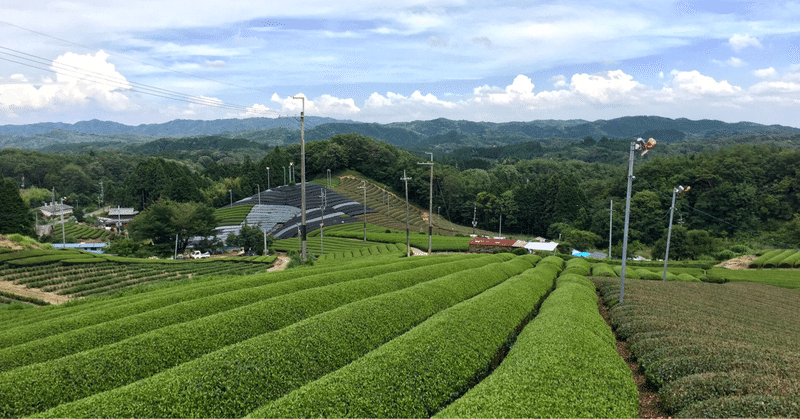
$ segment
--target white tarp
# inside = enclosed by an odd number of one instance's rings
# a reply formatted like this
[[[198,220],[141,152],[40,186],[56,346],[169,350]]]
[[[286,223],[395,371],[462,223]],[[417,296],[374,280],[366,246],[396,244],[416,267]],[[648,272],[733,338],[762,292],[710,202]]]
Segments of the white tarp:
[[[554,251],[559,244],[555,242],[545,242],[543,243],[539,242],[528,242],[524,247],[529,250],[534,251]]]

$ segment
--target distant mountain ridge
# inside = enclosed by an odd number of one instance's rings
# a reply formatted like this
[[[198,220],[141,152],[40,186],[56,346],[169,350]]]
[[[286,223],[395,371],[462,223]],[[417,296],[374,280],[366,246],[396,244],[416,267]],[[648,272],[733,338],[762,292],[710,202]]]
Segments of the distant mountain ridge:
[[[653,137],[664,143],[751,134],[764,135],[800,135],[800,128],[777,125],[765,125],[748,122],[729,123],[716,120],[692,120],[684,118],[675,119],[652,116],[632,116],[605,120],[541,120],[499,123],[452,120],[442,118],[426,121],[395,122],[386,124],[358,122],[321,117],[306,117],[306,141],[326,139],[338,134],[356,133],[405,148],[435,148],[446,152],[460,147],[499,146],[544,139],[582,139],[590,136],[597,140],[606,137],[611,139],[645,137]],[[45,123],[25,125],[0,125],[0,147],[11,147],[31,149],[42,149],[57,144],[119,141],[127,144],[151,142],[157,139],[214,136],[247,140],[269,145],[283,145],[299,142],[299,122],[292,118],[250,118],[246,119],[196,120],[176,120],[164,123],[131,126],[113,122],[94,120],[75,123]]]

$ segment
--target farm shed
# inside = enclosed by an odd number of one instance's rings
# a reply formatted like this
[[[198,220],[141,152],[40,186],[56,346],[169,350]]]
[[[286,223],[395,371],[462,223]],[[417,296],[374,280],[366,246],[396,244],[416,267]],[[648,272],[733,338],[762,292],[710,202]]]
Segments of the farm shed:
[[[553,242],[528,242],[524,247],[531,253],[539,251],[542,252],[554,252],[559,243]]]
[[[508,239],[493,239],[476,237],[471,240],[469,244],[469,253],[490,253],[496,250],[500,250],[502,249],[510,251],[519,246],[514,245],[519,241]]]

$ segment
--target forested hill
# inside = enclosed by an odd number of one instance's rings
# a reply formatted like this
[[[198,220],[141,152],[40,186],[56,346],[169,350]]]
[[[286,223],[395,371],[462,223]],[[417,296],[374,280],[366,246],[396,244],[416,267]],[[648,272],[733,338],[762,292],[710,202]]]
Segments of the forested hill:
[[[653,116],[637,116],[595,121],[575,120],[540,120],[525,122],[496,123],[441,119],[384,124],[352,122],[319,117],[306,117],[306,141],[328,139],[337,134],[356,133],[404,148],[435,148],[441,151],[451,151],[461,147],[502,146],[537,140],[580,139],[591,137],[598,140],[604,137],[611,139],[643,137],[653,137],[664,143],[747,135],[800,135],[800,128],[776,125],[764,125],[746,122],[730,123],[714,120],[673,119]],[[0,125],[0,147],[11,147],[31,149],[44,149],[58,145],[92,142],[146,143],[156,139],[212,136],[253,141],[270,146],[298,143],[300,139],[299,123],[293,119],[250,118],[207,121],[176,120],[167,123],[132,126],[95,120],[70,124]]]

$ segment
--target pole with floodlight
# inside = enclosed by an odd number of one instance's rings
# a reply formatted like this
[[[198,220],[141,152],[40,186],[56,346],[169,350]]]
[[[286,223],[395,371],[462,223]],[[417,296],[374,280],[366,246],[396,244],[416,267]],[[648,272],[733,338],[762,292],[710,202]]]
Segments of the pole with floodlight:
[[[624,302],[624,287],[627,259],[627,250],[629,227],[630,207],[632,183],[633,178],[634,151],[641,150],[641,156],[647,153],[649,149],[656,145],[656,140],[651,138],[646,141],[639,137],[636,141],[631,142],[629,156],[629,162],[627,182],[626,201],[623,241],[620,281],[620,286],[619,303]]]
[[[367,191],[366,181],[362,181],[362,187],[356,187],[359,189],[364,189],[363,213],[364,235],[364,240],[366,243],[367,239],[367,227],[366,206],[366,189]]]
[[[669,223],[668,234],[666,244],[665,256],[664,261],[664,269],[662,278],[662,282],[666,280],[667,271],[669,254],[669,250],[673,220],[674,210],[675,208],[676,196],[678,193],[682,194],[688,191],[692,188],[690,187],[685,187],[680,185],[673,189],[672,202],[671,202]]]
[[[303,263],[305,263],[307,257],[306,228],[306,184],[305,161],[304,129],[304,112],[305,96],[296,96],[292,99],[302,100],[301,121],[301,244],[301,258]]]

